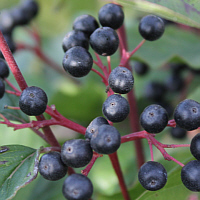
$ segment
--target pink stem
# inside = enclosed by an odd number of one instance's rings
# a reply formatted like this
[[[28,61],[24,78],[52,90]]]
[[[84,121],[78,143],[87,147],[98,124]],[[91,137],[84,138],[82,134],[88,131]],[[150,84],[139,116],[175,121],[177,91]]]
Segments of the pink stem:
[[[96,69],[92,68],[92,71],[99,75],[102,79],[102,80],[107,87],[108,84],[107,79],[98,71]]]
[[[16,92],[8,90],[5,90],[6,93],[12,94],[18,96],[22,95],[21,94],[21,92]]]
[[[17,92],[22,92],[16,88],[9,80],[5,78],[6,79],[4,79],[9,86]]]
[[[151,161],[154,161],[153,149],[151,140],[148,140],[148,142],[150,150],[151,157]]]

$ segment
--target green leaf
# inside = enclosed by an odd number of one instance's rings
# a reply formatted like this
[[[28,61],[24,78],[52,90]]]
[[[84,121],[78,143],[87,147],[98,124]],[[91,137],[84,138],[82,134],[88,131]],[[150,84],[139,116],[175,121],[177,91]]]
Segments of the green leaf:
[[[37,165],[38,165],[39,156],[40,150],[33,149],[25,146],[17,145],[7,145],[5,146],[1,146],[0,149],[0,178],[1,176],[0,183],[0,200],[3,200],[10,199],[15,196],[16,192],[21,188],[25,186],[35,179],[37,175],[38,171]]]
[[[198,0],[175,0],[171,1],[163,0],[134,0],[116,0],[118,3],[126,6],[130,6],[130,5],[135,9],[136,9],[148,12],[153,14],[160,15],[160,16],[175,22],[182,23],[192,27],[200,28],[200,5]]]

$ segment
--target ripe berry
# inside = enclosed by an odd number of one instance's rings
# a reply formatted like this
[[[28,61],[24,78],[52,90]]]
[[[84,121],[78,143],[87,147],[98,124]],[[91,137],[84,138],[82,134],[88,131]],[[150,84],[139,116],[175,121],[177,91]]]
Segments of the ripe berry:
[[[111,3],[104,5],[99,11],[98,15],[99,21],[102,26],[110,27],[114,29],[118,29],[123,24],[124,18],[124,13],[121,7],[118,5]]]
[[[200,104],[197,102],[193,100],[189,99],[185,99],[185,100],[179,103],[175,109],[174,113],[174,117],[176,124],[180,127],[189,131],[196,129],[200,126]]]
[[[93,155],[93,152],[90,146],[90,145],[89,141],[82,139],[71,139],[73,140],[69,140],[64,143],[61,149],[61,157],[63,162],[68,166],[76,168],[83,167],[88,164],[91,160]]]
[[[94,51],[100,55],[105,56],[109,56],[115,53],[118,48],[119,44],[119,39],[117,34],[114,29],[113,29],[109,27],[102,27],[97,29],[91,34],[90,39],[90,44]]]
[[[176,128],[172,128],[170,132],[172,137],[174,138],[181,139],[186,137],[187,133],[187,131],[186,130],[179,127],[174,127]]]
[[[93,187],[92,183],[89,178],[81,174],[71,174],[73,175],[68,176],[64,182],[62,190],[64,197],[69,200],[89,200],[92,195],[93,191]]]
[[[134,69],[136,74],[141,75],[145,75],[149,70],[149,66],[145,63],[139,62],[135,62],[134,65]]]
[[[193,160],[189,162],[182,168],[181,173],[181,179],[186,188],[187,188],[192,191],[197,192],[199,192],[200,190],[200,161],[196,160]]]
[[[8,77],[9,73],[9,69],[7,63],[5,62],[6,61],[0,58],[0,77],[3,79]]]
[[[45,179],[49,180],[54,181],[58,180],[62,178],[66,175],[68,167],[62,162],[60,153],[58,152],[51,152],[44,154],[41,158],[39,162],[38,169],[40,173]]]
[[[85,134],[85,138],[87,139],[91,139],[92,135],[96,132],[94,131],[97,131],[98,127],[104,124],[105,124],[109,125],[108,121],[103,117],[96,117],[95,119],[91,121],[91,122],[87,128]]]
[[[139,170],[138,177],[139,181],[144,188],[151,191],[155,191],[160,189],[164,187],[167,181],[167,173],[165,169],[162,164],[159,163],[154,161],[149,161],[145,163],[144,163]]]
[[[5,90],[5,86],[4,82],[0,77],[0,99],[4,96]]]
[[[91,69],[93,64],[93,60],[91,55],[85,48],[78,46],[77,46],[70,48],[65,54],[63,59],[63,63],[62,63],[65,70],[73,76],[76,77],[81,77],[85,76],[89,73]]]
[[[83,32],[87,34],[89,38],[89,36],[99,27],[99,25],[97,21],[93,16],[89,15],[82,15],[78,17],[77,17],[74,22],[73,24],[73,28],[74,30],[78,30]]]
[[[110,88],[116,93],[125,94],[129,92],[133,88],[134,80],[133,76],[131,71],[124,67],[121,67],[119,66],[117,67],[111,71],[110,75],[109,76],[109,80],[108,78]]]
[[[169,66],[172,71],[173,74],[180,74],[180,72],[188,68],[189,67],[185,64],[181,63],[169,63]]]
[[[62,42],[62,46],[64,51],[65,52],[71,48],[72,47],[76,46],[80,46],[88,50],[89,48],[89,41],[87,37],[84,33],[85,32],[79,31],[77,31],[73,30],[66,34]]]
[[[154,15],[148,15],[144,17],[143,17],[140,22],[139,27],[139,31],[142,37],[147,40],[152,41],[159,39],[163,34],[165,29],[165,28],[163,20],[159,17]]]
[[[165,109],[161,106],[156,104],[153,104],[145,108],[140,117],[140,121],[141,125],[144,129],[145,130],[150,133],[158,133],[162,131],[167,125],[168,121],[168,115]]]
[[[172,92],[176,92],[181,90],[184,86],[184,81],[182,77],[180,75],[176,74],[171,74],[173,75],[170,75],[166,81],[166,87],[168,90],[168,91]]]
[[[116,128],[110,125],[104,124],[99,127],[92,136],[91,139],[90,143],[93,150],[98,153],[101,154],[110,154],[116,152],[117,150],[120,146],[121,142],[121,138],[120,134]]]
[[[4,33],[11,34],[15,24],[14,23],[14,19],[11,13],[13,13],[9,10],[4,10],[1,12],[0,19],[0,24],[2,28]]]
[[[200,133],[199,133],[195,135],[191,141],[190,150],[193,156],[198,160],[200,160]]]
[[[128,101],[123,97],[122,96],[117,94],[113,94],[107,98],[103,104],[102,109],[103,113],[106,118],[112,122],[120,122],[122,121],[128,116],[130,108],[129,105]]]
[[[29,87],[28,87],[22,91],[19,101],[19,106],[22,111],[26,114],[32,116],[36,116],[40,115],[44,112],[45,112],[47,105],[48,99],[46,94],[41,88],[33,86]]]

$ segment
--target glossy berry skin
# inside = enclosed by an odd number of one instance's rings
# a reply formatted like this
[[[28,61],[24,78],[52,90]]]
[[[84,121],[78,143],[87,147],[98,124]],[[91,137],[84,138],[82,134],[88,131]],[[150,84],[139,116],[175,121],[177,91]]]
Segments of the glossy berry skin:
[[[149,70],[149,66],[147,64],[140,62],[135,62],[134,65],[134,69],[136,74],[141,76],[146,74]]]
[[[98,153],[101,154],[111,154],[117,151],[117,150],[120,146],[121,142],[121,138],[120,134],[116,128],[110,125],[108,125],[104,124],[99,127],[92,136],[91,139],[90,143],[93,150]]]
[[[159,163],[154,161],[149,161],[145,163],[144,163],[139,170],[138,177],[138,179],[142,186],[146,189],[151,191],[155,191],[160,189],[164,187],[167,181],[167,173],[165,169],[162,164]]]
[[[119,44],[119,39],[117,34],[114,29],[113,29],[109,27],[102,27],[97,29],[91,34],[90,39],[90,44],[93,50],[100,55],[104,56],[108,56],[112,55],[117,51]]]
[[[99,116],[101,117],[97,117],[93,120],[91,122],[88,126],[85,133],[85,138],[87,139],[91,139],[92,135],[97,131],[98,127],[104,124],[105,124],[109,125],[108,121],[103,117]]]
[[[89,40],[85,33],[81,31],[77,31],[73,30],[66,34],[62,42],[62,46],[64,51],[65,52],[71,48],[72,47],[76,46],[80,46],[88,50],[89,48]]]
[[[185,99],[185,100],[179,103],[175,109],[174,114],[174,119],[177,125],[180,127],[189,131],[197,129],[200,125],[200,104],[197,102],[193,100],[189,99]]]
[[[3,79],[0,78],[0,99],[4,96],[5,90],[5,85]]]
[[[0,60],[0,77],[3,79],[8,77],[9,75],[9,69],[7,64],[5,60],[1,59]]]
[[[104,115],[109,121],[114,122],[120,122],[122,121],[128,116],[130,109],[128,101],[123,97],[122,96],[117,94],[113,94],[107,98],[103,104],[102,109],[102,111]]]
[[[105,4],[99,11],[98,15],[99,21],[102,26],[110,27],[114,29],[117,29],[121,27],[123,23],[124,19],[124,13],[121,7],[118,5],[111,3],[107,4]]]
[[[64,143],[61,149],[61,158],[64,163],[68,166],[76,168],[83,167],[88,164],[91,160],[93,155],[93,152],[90,146],[90,145],[89,141],[82,139],[71,139],[73,140],[69,140]]]
[[[172,128],[170,132],[172,137],[177,139],[181,139],[186,138],[187,132],[186,130],[179,127],[174,127],[176,128]]]
[[[73,29],[76,30],[81,31],[87,34],[88,38],[99,26],[99,25],[97,21],[93,16],[89,15],[82,15],[78,17],[77,17],[73,23]]]
[[[192,191],[197,192],[199,192],[200,190],[200,161],[196,160],[193,160],[189,162],[182,168],[181,173],[181,179],[186,188],[187,188]]]
[[[132,87],[133,89],[134,79],[131,71],[124,67],[121,67],[119,66],[117,67],[111,71],[110,75],[108,80],[110,88],[116,93],[125,94],[131,91]]]
[[[163,21],[160,17],[153,15],[148,15],[144,17],[143,17],[140,22],[139,27],[139,31],[142,37],[147,40],[149,41],[153,41],[158,39],[163,35],[165,28],[164,22]]]
[[[93,185],[89,178],[81,174],[73,174],[69,176],[68,176],[64,182],[62,190],[64,197],[68,200],[89,200],[91,197],[93,193]]]
[[[41,158],[39,162],[38,169],[41,175],[46,179],[51,181],[55,181],[60,179],[64,177],[66,175],[68,167],[62,162],[60,153],[58,152],[51,152],[44,154]]]
[[[192,138],[190,146],[190,150],[193,156],[198,160],[200,160],[200,133],[197,134]]]
[[[70,48],[65,54],[62,62],[64,70],[69,73],[73,76],[76,77],[82,77],[87,75],[90,71],[92,69],[93,61],[91,54],[84,48],[79,46],[75,46],[75,47]]]
[[[140,123],[141,125],[144,129],[145,130],[150,133],[158,133],[162,131],[167,125],[168,121],[168,115],[165,109],[161,106],[156,104],[153,104],[145,108],[140,117]]]
[[[26,114],[30,116],[36,116],[40,115],[44,112],[45,112],[47,105],[48,99],[46,94],[41,88],[34,86],[30,86],[32,87],[28,87],[22,91],[21,96],[20,94],[19,105],[20,109]]]

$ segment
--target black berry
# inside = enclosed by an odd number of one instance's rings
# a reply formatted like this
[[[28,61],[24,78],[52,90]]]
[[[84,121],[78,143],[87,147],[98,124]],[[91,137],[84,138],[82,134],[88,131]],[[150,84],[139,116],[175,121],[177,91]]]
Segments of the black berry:
[[[175,109],[174,113],[174,117],[176,124],[180,127],[189,131],[196,129],[200,126],[200,104],[197,102],[193,100],[189,99],[185,99],[185,100],[179,103]]]
[[[0,77],[3,79],[8,77],[9,73],[9,69],[7,64],[5,60],[4,59],[0,59]]]
[[[40,173],[45,179],[49,180],[54,181],[58,180],[62,178],[66,175],[68,167],[62,162],[60,153],[58,152],[51,152],[44,154],[40,159],[38,169]]]
[[[69,140],[64,143],[61,149],[61,157],[63,162],[68,166],[76,168],[83,167],[88,164],[91,160],[93,155],[93,152],[90,146],[90,145],[89,141],[82,139],[71,139],[73,140]]]
[[[181,139],[186,137],[187,133],[187,131],[186,130],[179,127],[174,127],[176,128],[172,128],[170,132],[172,137],[174,138]]]
[[[168,115],[165,109],[161,106],[156,104],[153,104],[145,108],[140,117],[140,121],[141,125],[144,129],[145,130],[150,133],[158,133],[162,131],[167,125],[168,121]]]
[[[181,90],[184,86],[184,81],[182,77],[178,74],[173,74],[169,76],[166,81],[166,89],[167,87],[168,91],[173,92],[177,92]]]
[[[117,67],[111,71],[110,75],[109,76],[109,80],[108,78],[110,88],[116,93],[125,94],[129,92],[133,88],[134,80],[133,76],[131,71],[124,67],[121,67],[119,66]]]
[[[163,21],[160,17],[153,15],[148,15],[144,17],[143,17],[140,22],[139,27],[139,31],[142,37],[147,40],[152,41],[159,39],[163,34],[165,29],[165,26]]]
[[[62,64],[63,64],[64,69],[73,76],[76,77],[81,77],[85,76],[89,73],[91,69],[93,64],[93,60],[91,55],[85,48],[78,46],[76,46],[71,48],[65,53]]]
[[[167,181],[167,173],[165,169],[162,164],[159,163],[154,161],[149,161],[145,163],[140,167],[138,175],[138,179],[142,186],[146,189],[151,191],[155,191],[160,189],[164,187]]]
[[[97,29],[91,34],[90,39],[90,44],[94,51],[100,55],[104,56],[108,56],[112,55],[117,51],[119,44],[119,39],[117,34],[114,29],[113,29],[109,27],[102,27]]]
[[[187,188],[192,191],[197,192],[199,192],[200,190],[200,161],[196,160],[193,160],[189,162],[182,168],[181,173],[181,179],[186,188]]]
[[[89,38],[89,36],[99,27],[99,25],[97,21],[93,16],[89,15],[82,15],[78,17],[77,17],[74,22],[73,25],[73,29],[76,30],[81,31],[87,34]]]
[[[4,95],[5,91],[5,85],[3,79],[0,78],[0,97],[1,99]]]
[[[87,139],[91,139],[92,135],[96,132],[94,131],[97,131],[98,127],[104,124],[108,124],[107,125],[109,124],[107,120],[103,117],[96,117],[95,119],[91,121],[91,122],[87,128],[85,134],[85,138]]]
[[[190,146],[190,150],[193,156],[198,160],[200,160],[200,133],[197,134],[192,138]]]
[[[120,134],[116,128],[110,125],[108,125],[104,124],[99,127],[92,136],[91,139],[90,143],[93,150],[98,153],[101,154],[110,154],[116,152],[117,150],[120,146],[121,142],[121,138]]]
[[[128,116],[130,109],[128,101],[123,97],[122,96],[117,94],[113,94],[107,98],[103,104],[102,109],[103,113],[106,118],[112,122],[120,122],[122,121]]]
[[[62,190],[64,197],[69,200],[89,200],[92,195],[93,191],[93,187],[92,183],[89,178],[81,174],[73,174],[69,176],[68,176],[64,182]]]
[[[33,86],[29,87],[28,87],[22,91],[19,101],[19,106],[22,111],[26,114],[32,116],[36,116],[40,115],[44,112],[45,112],[47,105],[48,99],[46,94],[41,88]]]
[[[121,7],[118,5],[111,3],[104,5],[99,11],[98,15],[99,21],[102,26],[110,27],[114,29],[118,29],[123,23],[124,19],[124,13]]]
[[[80,46],[88,50],[89,46],[89,40],[87,36],[86,36],[84,32],[80,31],[77,31],[73,30],[66,34],[62,42],[62,46],[64,51],[65,52],[72,47],[76,46]]]
[[[149,70],[149,66],[145,63],[139,62],[135,62],[134,65],[134,69],[136,74],[141,75],[141,76],[146,74]]]

